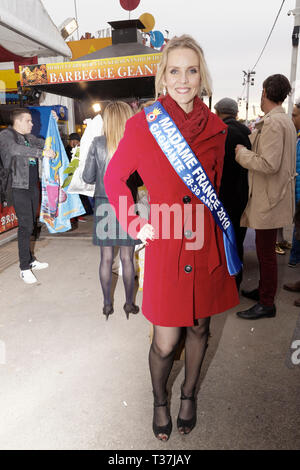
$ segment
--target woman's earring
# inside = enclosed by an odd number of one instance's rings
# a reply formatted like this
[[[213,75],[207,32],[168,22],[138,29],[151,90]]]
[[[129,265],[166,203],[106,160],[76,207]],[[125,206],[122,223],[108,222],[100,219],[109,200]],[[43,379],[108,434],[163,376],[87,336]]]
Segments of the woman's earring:
[[[163,95],[165,96],[167,94],[167,90],[165,85],[163,88]]]

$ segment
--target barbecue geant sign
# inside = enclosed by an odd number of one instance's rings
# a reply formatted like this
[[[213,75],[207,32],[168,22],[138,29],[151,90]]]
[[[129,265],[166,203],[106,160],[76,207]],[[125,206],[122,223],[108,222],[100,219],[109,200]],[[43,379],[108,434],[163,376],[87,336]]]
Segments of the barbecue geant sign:
[[[57,63],[24,66],[20,67],[21,81],[21,86],[31,85],[35,85],[67,83],[71,83],[85,81],[92,81],[131,78],[147,77],[156,75],[157,69],[161,54],[159,53],[153,53],[155,54],[136,55],[86,61],[80,61]]]

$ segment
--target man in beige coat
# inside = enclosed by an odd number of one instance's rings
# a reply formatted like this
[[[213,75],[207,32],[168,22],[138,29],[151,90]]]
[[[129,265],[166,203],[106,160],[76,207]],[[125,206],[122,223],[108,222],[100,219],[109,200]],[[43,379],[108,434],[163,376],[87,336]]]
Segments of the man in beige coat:
[[[282,104],[291,91],[290,83],[285,76],[277,74],[269,77],[264,81],[261,102],[261,108],[265,115],[255,126],[255,130],[250,137],[252,151],[240,145],[236,146],[236,160],[240,165],[249,170],[249,199],[245,210],[241,218],[241,226],[253,228],[256,232],[256,248],[260,271],[260,279],[258,288],[251,291],[242,291],[243,295],[259,302],[249,309],[236,314],[241,318],[248,319],[256,319],[264,317],[273,317],[277,314],[274,302],[277,286],[277,262],[275,250],[277,228],[292,224],[295,202],[296,151],[295,147],[296,133],[292,120],[286,114]]]

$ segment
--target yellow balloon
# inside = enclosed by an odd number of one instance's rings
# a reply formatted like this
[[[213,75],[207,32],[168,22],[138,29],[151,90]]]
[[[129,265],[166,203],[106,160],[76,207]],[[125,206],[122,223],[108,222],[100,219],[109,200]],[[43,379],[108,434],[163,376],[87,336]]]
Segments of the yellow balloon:
[[[140,21],[144,24],[145,28],[141,30],[144,32],[148,32],[151,31],[154,27],[155,23],[155,19],[152,14],[148,13],[143,13],[139,18]]]

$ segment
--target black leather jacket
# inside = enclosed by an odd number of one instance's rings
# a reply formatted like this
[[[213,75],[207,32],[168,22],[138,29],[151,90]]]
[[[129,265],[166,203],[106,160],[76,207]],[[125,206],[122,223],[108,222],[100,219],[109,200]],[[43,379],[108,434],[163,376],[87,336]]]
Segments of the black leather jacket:
[[[0,153],[2,162],[4,167],[9,168],[12,164],[12,188],[21,189],[29,189],[29,157],[37,159],[42,158],[42,154],[44,146],[44,139],[35,137],[32,133],[25,136],[17,132],[12,128],[7,128],[0,132]],[[29,146],[25,145],[25,140],[24,136],[28,142]]]
[[[104,175],[109,161],[107,157],[106,139],[104,135],[94,138],[88,152],[82,177],[84,182],[90,184],[95,184],[95,190],[94,197],[102,197],[107,198],[103,182]]]
[[[95,190],[94,197],[103,197],[107,198],[103,181],[107,166],[109,162],[107,156],[106,137],[102,135],[102,136],[94,138],[94,139],[89,149],[82,177],[84,181],[89,184],[95,184]],[[143,182],[136,170],[129,178],[127,181],[127,185],[131,191],[135,203],[137,199],[137,188],[143,185]]]

